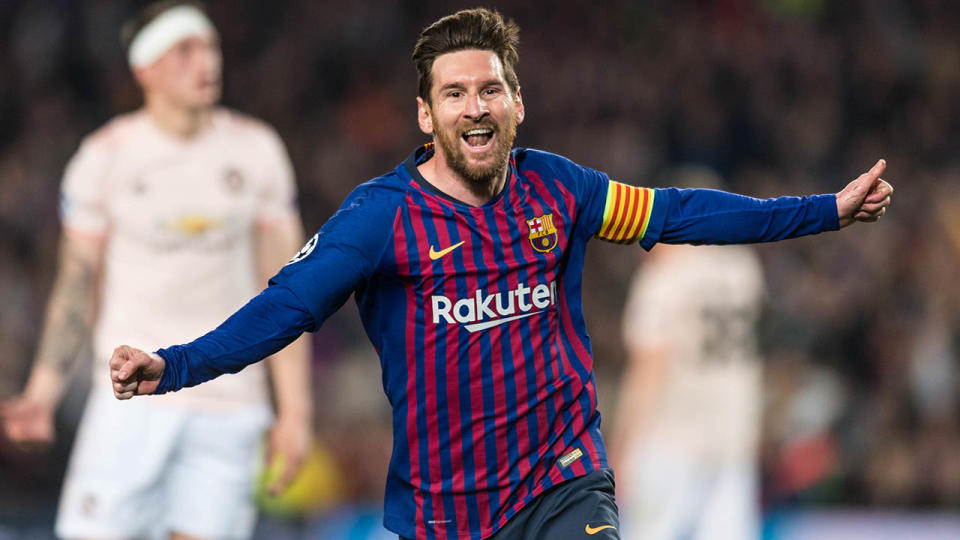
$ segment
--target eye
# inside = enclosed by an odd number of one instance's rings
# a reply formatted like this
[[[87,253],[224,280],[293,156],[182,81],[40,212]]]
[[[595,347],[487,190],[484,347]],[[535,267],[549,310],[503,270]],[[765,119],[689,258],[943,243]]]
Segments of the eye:
[[[458,98],[463,96],[462,92],[457,90],[455,90],[448,93],[448,97],[453,98]]]

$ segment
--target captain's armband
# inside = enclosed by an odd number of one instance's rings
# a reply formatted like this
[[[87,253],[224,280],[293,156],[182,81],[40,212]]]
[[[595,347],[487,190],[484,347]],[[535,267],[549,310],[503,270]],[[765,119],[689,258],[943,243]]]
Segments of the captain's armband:
[[[631,186],[610,180],[609,184],[602,223],[596,237],[610,242],[626,244],[636,243],[642,239],[646,233],[652,211],[655,193],[653,189]]]

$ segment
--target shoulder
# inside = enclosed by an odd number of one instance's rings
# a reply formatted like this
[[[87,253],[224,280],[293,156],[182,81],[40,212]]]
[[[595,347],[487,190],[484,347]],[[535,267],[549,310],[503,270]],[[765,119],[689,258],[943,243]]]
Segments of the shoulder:
[[[235,136],[251,140],[251,142],[258,143],[282,144],[281,137],[275,128],[266,121],[232,109],[221,107],[214,110],[212,120],[214,126]]]
[[[361,204],[371,208],[383,208],[394,212],[411,191],[409,184],[395,170],[365,182],[355,187],[344,201],[342,207]]]
[[[80,149],[86,153],[94,153],[108,155],[120,149],[131,140],[135,140],[143,129],[147,120],[145,112],[139,110],[116,116],[83,138],[80,144]]]
[[[525,148],[513,149],[512,156],[519,171],[535,173],[543,179],[554,179],[562,183],[573,181],[578,184],[585,180],[596,180],[607,176],[590,168],[583,166],[564,156],[540,150]]]
[[[570,169],[581,169],[583,168],[571,160],[563,156],[541,150],[526,148],[517,148],[512,151],[512,156],[519,169],[531,169],[535,170],[540,168],[557,170]]]

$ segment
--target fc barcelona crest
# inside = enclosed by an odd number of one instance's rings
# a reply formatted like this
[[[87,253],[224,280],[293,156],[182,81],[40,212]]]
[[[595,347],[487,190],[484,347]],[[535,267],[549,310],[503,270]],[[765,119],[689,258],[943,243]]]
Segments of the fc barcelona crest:
[[[529,240],[532,246],[536,251],[545,253],[551,251],[557,246],[558,240],[558,235],[557,230],[553,224],[552,214],[545,214],[545,215],[526,220],[529,231]]]

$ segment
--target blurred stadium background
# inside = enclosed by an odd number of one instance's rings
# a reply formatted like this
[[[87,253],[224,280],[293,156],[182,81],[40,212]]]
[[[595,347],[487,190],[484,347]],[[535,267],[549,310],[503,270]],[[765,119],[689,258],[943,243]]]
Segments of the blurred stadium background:
[[[555,151],[631,184],[655,185],[668,167],[693,163],[713,167],[727,179],[731,190],[757,196],[835,191],[883,156],[898,194],[891,214],[877,225],[856,232],[760,246],[770,291],[763,326],[766,404],[761,458],[766,538],[957,538],[960,534],[960,454],[957,358],[960,334],[960,219],[954,209],[960,197],[960,4],[951,0],[648,0],[598,2],[488,2],[522,25],[520,75],[527,111],[517,144]],[[317,229],[355,185],[388,170],[425,139],[415,125],[415,73],[408,56],[420,28],[441,15],[478,2],[364,0],[355,2],[226,0],[207,2],[222,37],[225,60],[225,104],[263,118],[276,126],[293,155],[307,230]],[[57,206],[60,174],[82,137],[115,114],[139,107],[139,96],[118,41],[119,25],[143,3],[106,0],[1,0],[0,5],[0,352],[0,399],[18,392],[27,374],[53,273],[58,233]],[[315,335],[317,431],[323,448],[316,465],[319,513],[291,519],[282,510],[261,521],[259,538],[385,538],[378,516],[392,437],[376,359],[350,304]],[[79,378],[58,419],[61,434],[56,448],[29,454],[0,441],[0,538],[50,538],[59,482],[87,384]],[[612,411],[623,359],[619,322],[627,281],[643,257],[641,251],[597,243],[591,249],[585,276],[587,318],[595,351],[602,411]]]

